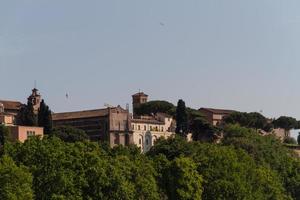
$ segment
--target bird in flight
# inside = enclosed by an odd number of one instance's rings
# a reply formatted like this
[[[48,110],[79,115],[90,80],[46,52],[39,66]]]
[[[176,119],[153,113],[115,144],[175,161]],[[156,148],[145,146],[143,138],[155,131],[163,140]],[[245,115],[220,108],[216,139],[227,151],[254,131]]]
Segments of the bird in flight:
[[[164,26],[166,25],[162,22],[160,22],[161,27],[162,26]]]

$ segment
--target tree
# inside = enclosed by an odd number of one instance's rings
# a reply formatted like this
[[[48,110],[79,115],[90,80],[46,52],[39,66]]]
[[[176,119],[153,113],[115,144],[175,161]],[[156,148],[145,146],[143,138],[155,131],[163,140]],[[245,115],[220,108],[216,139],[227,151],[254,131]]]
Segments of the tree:
[[[0,125],[0,146],[6,144],[4,143],[8,140],[10,140],[10,130],[6,127],[4,125]]]
[[[60,126],[62,127],[58,127],[54,128],[51,134],[51,135],[55,136],[59,138],[65,142],[75,142],[88,140],[88,135],[83,130],[79,129],[69,126]]]
[[[271,123],[261,114],[256,112],[249,113],[243,112],[235,112],[231,114],[224,119],[225,124],[239,124],[239,125],[244,127],[257,129],[261,129],[268,132],[273,128]]]
[[[52,116],[51,111],[47,105],[45,103],[43,99],[40,104],[40,107],[38,111],[38,124],[40,127],[44,127],[44,133],[46,134],[50,134],[52,129]]]
[[[176,133],[183,137],[187,137],[186,136],[188,132],[188,118],[185,103],[184,101],[180,99],[178,102],[176,112]]]
[[[171,103],[170,102],[157,100],[158,101],[152,101],[142,104],[137,108],[136,108],[134,112],[139,115],[150,115],[158,113],[158,112],[165,113],[172,115],[173,115],[175,110],[175,106]]]
[[[202,177],[197,171],[197,166],[192,159],[183,157],[179,157],[174,160],[171,164],[170,168],[168,172],[167,180],[168,190],[167,188],[169,200],[170,199],[185,200],[192,200],[196,199],[201,200],[202,192],[203,191],[202,186],[203,181]]]
[[[297,138],[298,145],[300,145],[300,131]]]
[[[274,126],[277,128],[281,128],[285,130],[285,135],[286,137],[289,136],[289,131],[294,128],[296,128],[298,124],[296,119],[291,117],[283,116],[280,117],[273,122]]]
[[[190,128],[191,128],[192,135],[193,141],[207,141],[211,142],[214,141],[215,137],[215,133],[217,133],[217,129],[214,127],[212,125],[202,118],[198,117],[193,120]]]
[[[248,153],[255,161],[257,165],[265,167],[269,167],[279,175],[279,179],[282,180],[282,184],[287,192],[294,198],[297,199],[300,195],[300,162],[298,158],[294,158],[293,154],[283,145],[281,141],[274,136],[262,136],[255,131],[254,130],[238,126],[239,125],[230,125],[225,128],[224,133],[225,137],[223,141],[223,145],[233,146],[237,149],[242,149]]]
[[[11,158],[5,155],[0,160],[0,199],[15,200],[32,200],[34,196],[33,194],[32,187],[32,176],[24,166],[18,167]]]
[[[18,125],[29,126],[37,126],[38,124],[38,120],[36,114],[34,113],[34,109],[33,105],[31,101],[29,101],[28,100],[27,105],[23,105],[20,110],[17,116],[17,123]]]

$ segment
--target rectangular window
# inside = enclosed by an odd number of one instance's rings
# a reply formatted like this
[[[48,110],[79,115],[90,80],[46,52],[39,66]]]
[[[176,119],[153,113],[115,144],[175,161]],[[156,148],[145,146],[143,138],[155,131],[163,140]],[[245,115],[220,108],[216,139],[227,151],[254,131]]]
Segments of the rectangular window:
[[[35,131],[27,131],[27,137],[34,136],[35,136]]]
[[[146,126],[145,124],[144,128],[145,132],[147,130]]]

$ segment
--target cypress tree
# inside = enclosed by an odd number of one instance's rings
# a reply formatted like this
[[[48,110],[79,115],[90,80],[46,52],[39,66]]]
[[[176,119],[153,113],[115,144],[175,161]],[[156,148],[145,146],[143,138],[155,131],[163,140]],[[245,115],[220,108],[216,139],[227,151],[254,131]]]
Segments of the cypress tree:
[[[28,101],[27,106],[25,110],[26,111],[25,114],[26,112],[25,119],[25,124],[23,125],[30,126],[36,126],[38,125],[37,121],[37,117],[35,113],[34,114],[34,110],[33,105],[31,101]]]
[[[188,118],[186,108],[185,102],[184,101],[180,99],[178,102],[176,112],[176,121],[177,125],[176,129],[176,133],[185,138],[188,133]]]
[[[52,129],[52,118],[51,111],[47,105],[45,104],[44,100],[42,100],[40,106],[39,110],[38,111],[38,124],[40,127],[44,127],[44,133],[46,134],[50,134]]]
[[[27,104],[28,105],[23,105],[20,110],[17,116],[17,124],[23,126],[37,126],[37,117],[35,113],[34,114],[34,110],[32,102],[28,101]]]

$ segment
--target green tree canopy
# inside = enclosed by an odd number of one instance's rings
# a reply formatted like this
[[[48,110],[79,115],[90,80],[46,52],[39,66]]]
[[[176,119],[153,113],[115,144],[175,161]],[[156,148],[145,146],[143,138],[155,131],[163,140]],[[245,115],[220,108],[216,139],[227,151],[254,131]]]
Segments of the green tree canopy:
[[[286,136],[288,136],[287,132],[294,128],[297,128],[298,124],[297,120],[295,118],[284,116],[282,116],[277,119],[273,121],[273,123],[276,128],[281,128],[285,130],[286,132]]]
[[[202,185],[203,181],[202,176],[198,173],[197,168],[197,166],[192,159],[188,158],[180,157],[174,160],[170,165],[170,166],[167,177],[167,187],[168,195],[169,199],[186,200],[202,199],[202,194],[203,190]]]
[[[88,140],[88,135],[83,130],[79,129],[69,126],[62,126],[54,128],[52,132],[51,131],[51,135],[55,136],[66,142],[74,142]]]
[[[0,124],[0,146],[4,145],[6,141],[9,141],[10,139],[10,132],[9,128],[5,126]]]
[[[19,111],[17,117],[17,123],[18,125],[27,126],[38,126],[38,120],[36,114],[35,115],[34,110],[32,102],[28,100],[27,105],[22,105],[22,106]]]
[[[186,108],[185,103],[184,101],[180,99],[178,102],[176,112],[176,133],[183,137],[186,137],[187,134],[189,129],[188,128],[188,116]]]
[[[11,158],[7,156],[3,156],[0,160],[0,199],[7,200],[31,200],[35,197],[34,196],[32,189],[32,177],[31,175],[26,168],[22,166],[18,167]]]
[[[278,175],[284,187],[293,198],[300,197],[300,162],[299,158],[295,158],[294,154],[283,145],[280,140],[273,136],[263,136],[259,135],[256,131],[235,125],[232,125],[225,128],[225,137],[223,143],[225,145],[234,146],[235,148],[242,149],[248,153],[255,161],[258,165],[273,169]]]
[[[234,112],[225,118],[224,121],[227,124],[239,124],[240,126],[257,129],[261,129],[269,132],[272,128],[273,128],[271,123],[261,114],[256,112],[249,113],[241,112]]]
[[[192,137],[194,141],[210,141],[210,142],[214,141],[215,137],[215,134],[219,132],[220,131],[215,127],[202,118],[198,117],[193,120],[191,125],[190,128],[192,133]]]
[[[44,127],[44,134],[50,134],[52,129],[52,115],[51,111],[47,105],[45,103],[43,99],[40,104],[40,107],[38,111],[38,126],[43,127]]]
[[[137,108],[136,107],[135,113],[139,115],[150,115],[155,114],[160,112],[165,113],[172,115],[174,115],[176,107],[171,103],[166,101],[162,101],[156,100],[158,101],[152,101],[142,104]]]

